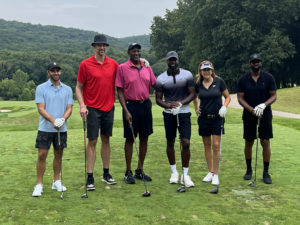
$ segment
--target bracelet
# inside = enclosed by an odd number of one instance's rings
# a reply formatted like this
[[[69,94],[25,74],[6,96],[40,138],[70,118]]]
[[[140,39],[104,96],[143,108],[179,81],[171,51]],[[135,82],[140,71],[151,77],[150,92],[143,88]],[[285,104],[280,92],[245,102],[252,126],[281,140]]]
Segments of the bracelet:
[[[130,112],[126,109],[123,110],[128,113]]]
[[[80,109],[85,108],[86,108],[86,105],[82,106],[80,106]]]

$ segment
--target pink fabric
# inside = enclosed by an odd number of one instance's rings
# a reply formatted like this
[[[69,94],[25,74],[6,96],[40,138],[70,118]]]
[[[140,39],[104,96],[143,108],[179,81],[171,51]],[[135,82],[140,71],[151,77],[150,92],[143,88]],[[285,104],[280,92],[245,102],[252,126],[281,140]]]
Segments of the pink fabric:
[[[139,71],[129,59],[128,61],[120,65],[119,66],[117,72],[115,86],[118,87],[123,88],[124,96],[126,100],[135,100],[133,101],[145,100],[149,98],[150,90],[151,86],[154,86],[156,82],[156,78],[150,66],[146,68],[141,61],[142,66]]]

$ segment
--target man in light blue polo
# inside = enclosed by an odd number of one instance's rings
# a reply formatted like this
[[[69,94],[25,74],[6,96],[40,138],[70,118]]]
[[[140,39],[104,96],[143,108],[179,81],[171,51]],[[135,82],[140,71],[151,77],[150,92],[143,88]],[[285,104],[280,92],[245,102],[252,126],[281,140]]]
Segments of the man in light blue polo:
[[[39,85],[36,89],[36,96],[35,100],[40,117],[38,132],[35,147],[38,148],[38,158],[36,166],[37,174],[37,183],[32,194],[33,197],[41,196],[43,191],[43,177],[46,166],[46,160],[51,144],[53,144],[54,152],[53,166],[54,174],[52,189],[59,191],[67,191],[60,180],[61,162],[64,148],[67,147],[67,126],[66,122],[72,113],[73,99],[72,89],[60,81],[61,72],[61,68],[58,63],[53,62],[48,65],[47,73],[49,77],[48,81]]]

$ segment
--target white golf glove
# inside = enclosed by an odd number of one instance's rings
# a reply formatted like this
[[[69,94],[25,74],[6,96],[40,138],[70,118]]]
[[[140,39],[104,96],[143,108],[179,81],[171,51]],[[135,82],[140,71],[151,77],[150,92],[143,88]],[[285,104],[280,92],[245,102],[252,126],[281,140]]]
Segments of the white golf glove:
[[[220,117],[225,118],[225,117],[227,110],[226,106],[222,106],[219,111],[219,113]]]
[[[264,109],[266,108],[266,104],[262,103],[258,105],[254,108],[254,112],[256,116],[261,117],[263,114]]]
[[[172,107],[171,112],[173,115],[177,115],[182,105],[181,103],[178,104],[180,105],[175,108],[173,108]]]
[[[62,127],[65,122],[65,119],[63,118],[58,118],[56,119],[55,120],[54,124],[56,128],[57,126],[58,128]]]
[[[144,64],[146,68],[150,66],[150,63],[144,58],[140,58],[140,59]]]

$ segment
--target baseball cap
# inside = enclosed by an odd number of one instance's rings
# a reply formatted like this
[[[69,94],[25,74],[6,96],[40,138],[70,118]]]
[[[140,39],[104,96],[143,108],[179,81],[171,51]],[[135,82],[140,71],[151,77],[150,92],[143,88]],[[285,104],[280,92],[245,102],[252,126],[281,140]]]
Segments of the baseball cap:
[[[55,68],[61,69],[61,68],[58,63],[54,62],[52,62],[48,65],[47,70],[51,70]]]
[[[170,51],[166,54],[166,58],[167,60],[171,58],[176,58],[178,61],[178,54],[174,51]]]
[[[131,50],[136,47],[139,49],[141,49],[141,45],[137,43],[131,43],[128,48],[128,50]]]
[[[249,62],[251,62],[255,60],[257,60],[262,61],[261,56],[257,53],[253,53],[255,54],[250,55]]]
[[[200,68],[200,70],[207,69],[212,69],[213,70],[214,69],[212,65],[209,61],[207,61],[203,63],[202,64]]]

